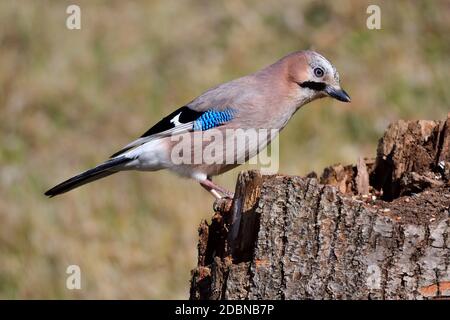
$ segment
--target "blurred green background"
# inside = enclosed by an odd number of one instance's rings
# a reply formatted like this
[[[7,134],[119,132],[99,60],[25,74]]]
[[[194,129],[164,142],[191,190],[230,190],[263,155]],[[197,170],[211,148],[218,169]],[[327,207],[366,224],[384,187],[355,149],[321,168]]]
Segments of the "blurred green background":
[[[0,298],[187,298],[191,270],[196,264],[197,227],[201,219],[211,217],[213,198],[194,182],[178,178],[169,173],[121,173],[53,199],[45,199],[43,192],[55,184],[106,159],[110,154],[141,134],[162,117],[214,85],[253,72],[292,51],[303,49],[317,50],[332,61],[340,71],[342,84],[352,97],[352,104],[343,104],[330,99],[316,101],[299,111],[281,135],[281,173],[301,175],[337,162],[352,163],[360,156],[374,156],[377,141],[390,121],[398,119],[444,119],[450,107],[450,1],[205,1],[4,1],[0,3]],[[82,274],[82,290],[67,291],[65,270],[70,263],[80,265]],[[69,4],[81,5],[82,30],[72,30],[65,28],[66,8]],[[381,7],[382,30],[368,30],[366,8],[371,3]],[[230,189],[234,188],[237,169],[216,180]]]

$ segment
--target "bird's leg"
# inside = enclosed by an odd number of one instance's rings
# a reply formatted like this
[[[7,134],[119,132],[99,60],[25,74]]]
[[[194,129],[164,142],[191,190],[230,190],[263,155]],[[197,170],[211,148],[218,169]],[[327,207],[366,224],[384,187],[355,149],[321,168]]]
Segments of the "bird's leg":
[[[216,190],[212,188],[203,181],[199,181],[200,185],[209,192],[217,199],[221,199],[222,197]]]
[[[211,178],[209,177],[205,180],[199,181],[199,182],[203,188],[204,188],[211,193],[214,197],[218,199],[222,198],[222,196],[218,193],[222,193],[225,197],[233,198],[235,194],[218,185],[212,182]]]
[[[234,197],[234,193],[212,182],[212,177],[210,176],[208,176],[207,179],[209,182],[212,187],[213,185],[213,189],[214,189],[222,193],[223,195],[232,199]]]

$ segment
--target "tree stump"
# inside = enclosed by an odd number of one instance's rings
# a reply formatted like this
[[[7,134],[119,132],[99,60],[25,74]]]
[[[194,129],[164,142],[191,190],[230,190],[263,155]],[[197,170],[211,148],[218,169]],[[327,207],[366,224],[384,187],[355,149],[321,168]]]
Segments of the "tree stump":
[[[445,121],[399,121],[390,125],[379,143],[376,159],[359,159],[355,166],[335,165],[325,169],[319,179],[314,173],[305,178],[281,175],[263,176],[257,171],[244,172],[239,175],[234,200],[222,200],[215,203],[215,214],[210,225],[204,220],[199,227],[198,266],[192,272],[190,299],[435,299],[450,298],[450,183],[450,117]]]

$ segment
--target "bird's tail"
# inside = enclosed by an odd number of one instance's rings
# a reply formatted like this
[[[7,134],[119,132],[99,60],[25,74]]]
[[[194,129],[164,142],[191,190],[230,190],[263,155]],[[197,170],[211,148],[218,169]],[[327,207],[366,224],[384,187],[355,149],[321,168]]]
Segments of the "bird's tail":
[[[93,181],[97,180],[115,173],[119,171],[118,167],[134,159],[126,157],[119,157],[107,161],[93,168],[71,178],[57,185],[49,190],[45,192],[45,195],[51,197],[67,192],[73,189]]]

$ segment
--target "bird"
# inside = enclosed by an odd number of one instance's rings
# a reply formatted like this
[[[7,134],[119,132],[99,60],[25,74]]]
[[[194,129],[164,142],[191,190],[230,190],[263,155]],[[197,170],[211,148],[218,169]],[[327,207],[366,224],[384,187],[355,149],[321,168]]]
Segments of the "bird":
[[[350,96],[340,87],[340,76],[334,65],[319,53],[309,50],[302,50],[288,54],[272,64],[253,73],[210,88],[199,96],[168,115],[154,125],[138,138],[121,149],[104,162],[57,185],[45,192],[45,196],[52,197],[62,194],[86,184],[121,171],[133,170],[144,171],[155,171],[166,169],[184,177],[190,178],[196,181],[216,198],[233,197],[232,193],[212,181],[212,177],[219,175],[236,167],[258,153],[272,141],[274,136],[270,134],[262,141],[250,140],[245,146],[225,148],[222,139],[210,139],[209,144],[200,144],[200,151],[211,148],[224,158],[232,151],[231,161],[208,162],[191,154],[196,147],[194,142],[196,134],[206,135],[212,133],[225,135],[232,132],[229,136],[235,139],[245,130],[269,130],[281,131],[299,108],[316,99],[330,97],[342,102],[351,102]],[[179,161],[180,156],[187,161]]]

